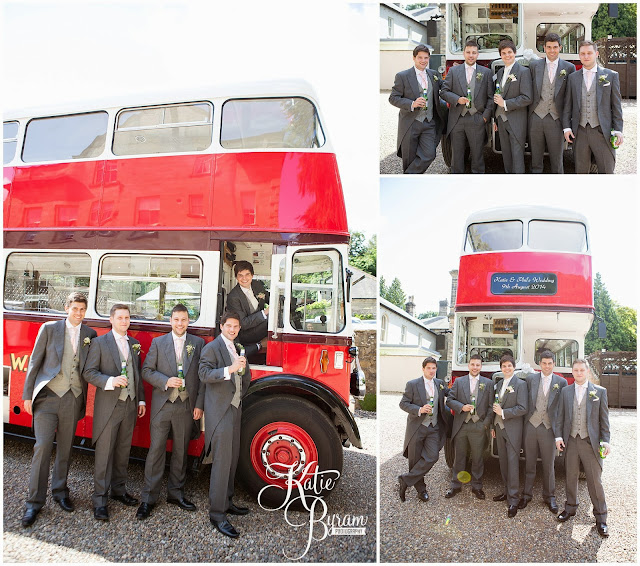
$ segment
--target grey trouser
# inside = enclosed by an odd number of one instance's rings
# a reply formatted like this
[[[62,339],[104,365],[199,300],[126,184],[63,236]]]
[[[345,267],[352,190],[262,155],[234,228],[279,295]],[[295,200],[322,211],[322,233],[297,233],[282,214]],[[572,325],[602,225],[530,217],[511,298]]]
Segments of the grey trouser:
[[[485,139],[486,135],[485,124],[482,114],[478,112],[473,115],[468,113],[464,116],[460,116],[450,133],[452,149],[452,160],[451,173],[456,174],[464,174],[465,170],[465,165],[464,161],[466,142],[468,140],[470,148],[471,158],[471,173],[482,174],[485,172],[485,166],[483,152]]]
[[[589,174],[591,163],[591,154],[593,154],[600,174],[613,174],[615,166],[615,152],[609,143],[605,139],[600,126],[593,128],[588,125],[585,129],[580,125],[573,144],[576,174]]]
[[[578,481],[581,461],[585,472],[588,490],[593,506],[593,514],[597,521],[606,523],[607,517],[607,508],[604,491],[601,479],[602,470],[588,438],[587,439],[568,437],[565,450],[566,486],[567,500],[564,509],[571,513],[575,513],[578,506]]]
[[[420,174],[424,173],[435,159],[437,146],[435,118],[431,122],[414,120],[409,130],[405,135],[401,143],[401,151],[403,163],[403,170],[405,174]]]
[[[501,474],[505,488],[504,492],[507,496],[508,506],[517,505],[519,501],[519,452],[520,446],[514,447],[511,443],[507,435],[506,431],[497,426],[495,428]]]
[[[465,468],[466,462],[467,450],[469,449],[471,453],[471,485],[473,489],[482,489],[482,479],[484,468],[483,452],[485,447],[486,437],[486,431],[482,420],[478,420],[475,424],[471,419],[468,423],[463,423],[459,431],[454,438],[455,456],[450,487],[453,488],[460,488],[462,484],[458,476]]]
[[[418,494],[423,492],[427,489],[423,478],[430,470],[437,461],[439,456],[439,431],[438,426],[425,426],[421,425],[415,433],[408,446],[408,456],[409,472],[401,476],[408,486],[414,486]]]
[[[564,173],[563,166],[564,138],[562,125],[560,119],[554,120],[551,114],[547,114],[542,120],[534,111],[529,118],[529,132],[531,143],[532,173],[540,174],[543,173],[543,166],[545,146],[545,142],[548,149],[551,173],[556,174],[560,174]]]

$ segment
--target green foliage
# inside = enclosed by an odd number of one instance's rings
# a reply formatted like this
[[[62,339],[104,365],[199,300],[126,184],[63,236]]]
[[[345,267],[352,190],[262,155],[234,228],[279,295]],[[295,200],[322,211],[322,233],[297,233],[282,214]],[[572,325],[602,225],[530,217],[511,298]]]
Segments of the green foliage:
[[[355,313],[354,312],[353,316],[361,320],[371,320],[375,319],[375,315],[370,313],[363,314]]]
[[[436,317],[440,314],[439,313],[435,311],[429,311],[422,313],[418,314],[417,318],[421,320],[429,319],[430,318]]]
[[[629,307],[619,305],[612,300],[601,277],[600,273],[597,273],[594,282],[594,304],[596,316],[604,320],[607,328],[607,338],[603,339],[598,339],[598,321],[597,317],[585,338],[585,353],[589,354],[604,349],[608,351],[635,351],[637,342],[637,315],[635,310]]]
[[[624,37],[636,37],[637,33],[637,3],[630,4],[622,3],[618,3],[618,18],[610,18],[608,15],[608,3],[602,3],[594,16],[592,20],[592,37],[593,41],[604,38],[610,35],[617,38]]]
[[[376,395],[369,393],[365,395],[363,399],[359,401],[360,408],[365,411],[376,412]]]
[[[407,301],[406,296],[402,288],[401,283],[396,276],[388,288],[385,283],[383,290],[384,279],[381,277],[381,288],[380,293],[383,298],[398,307],[404,310]]]
[[[377,238],[375,235],[365,243],[365,237],[362,232],[354,231],[351,235],[349,247],[349,264],[371,275],[376,276],[377,248]]]

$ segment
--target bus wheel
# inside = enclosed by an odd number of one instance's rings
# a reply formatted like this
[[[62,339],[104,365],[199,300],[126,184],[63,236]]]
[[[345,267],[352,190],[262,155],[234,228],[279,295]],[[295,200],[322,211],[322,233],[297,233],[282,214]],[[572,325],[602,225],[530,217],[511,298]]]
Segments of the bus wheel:
[[[452,158],[452,151],[451,140],[450,136],[443,135],[441,139],[441,148],[444,161],[447,167],[451,168]]]
[[[266,507],[275,508],[280,506],[287,496],[288,481],[293,480],[290,500],[300,495],[299,486],[304,484],[306,480],[313,480],[314,472],[334,470],[341,474],[343,463],[342,445],[335,427],[325,413],[312,403],[297,397],[284,395],[276,398],[265,398],[251,405],[243,412],[240,451],[238,467],[238,477],[253,496],[259,497],[259,503]],[[307,493],[317,496],[330,494],[330,489],[323,489],[320,493],[314,492],[312,487]],[[332,488],[339,475],[334,473],[325,476],[333,481]]]
[[[455,449],[454,444],[451,438],[446,438],[444,447],[445,461],[448,467],[451,468],[453,467],[455,458]]]

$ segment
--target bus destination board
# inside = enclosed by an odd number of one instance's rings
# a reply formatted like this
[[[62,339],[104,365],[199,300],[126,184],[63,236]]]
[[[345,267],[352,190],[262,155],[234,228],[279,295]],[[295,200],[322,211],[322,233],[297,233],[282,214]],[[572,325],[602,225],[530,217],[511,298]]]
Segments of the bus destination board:
[[[557,292],[557,274],[553,273],[493,273],[491,276],[491,293],[494,295],[555,295]]]

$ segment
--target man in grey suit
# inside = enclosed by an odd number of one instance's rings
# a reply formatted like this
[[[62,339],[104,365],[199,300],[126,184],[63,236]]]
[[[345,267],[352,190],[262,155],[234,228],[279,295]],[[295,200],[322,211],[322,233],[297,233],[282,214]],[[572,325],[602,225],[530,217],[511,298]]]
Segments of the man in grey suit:
[[[50,461],[55,438],[57,447],[51,485],[53,499],[67,512],[74,511],[67,484],[73,442],[78,420],[84,416],[87,394],[87,384],[81,377],[86,360],[89,342],[96,336],[96,332],[82,323],[87,309],[87,299],[82,293],[74,292],[69,295],[65,302],[66,320],[52,321],[43,324],[38,332],[27,370],[23,393],[24,408],[27,413],[33,416],[33,428],[36,441],[34,447],[29,484],[29,492],[22,523],[24,527],[32,526],[46,500]]]
[[[141,504],[135,516],[140,520],[148,518],[158,499],[166,462],[166,444],[171,430],[173,442],[167,490],[167,502],[189,511],[196,511],[196,506],[184,497],[184,492],[187,470],[187,456],[194,420],[199,422],[203,414],[204,398],[204,383],[200,382],[198,374],[200,354],[205,342],[202,338],[188,334],[189,317],[188,310],[183,304],[176,304],[172,310],[170,320],[172,332],[153,339],[142,369],[142,379],[154,387],[150,415],[150,446],[145,465],[145,483],[141,495]]]
[[[240,330],[240,315],[228,312],[221,317],[221,334],[203,348],[200,359],[199,374],[200,380],[206,385],[204,406],[205,424],[205,450],[207,454],[211,451],[213,460],[211,469],[209,499],[210,507],[209,513],[210,521],[219,532],[231,538],[237,538],[239,534],[227,518],[227,514],[244,515],[250,512],[248,508],[236,506],[233,502],[234,482],[239,454],[242,408],[242,399],[248,389],[251,378],[251,373],[245,357],[238,355],[234,342]]]
[[[607,516],[607,507],[601,477],[604,458],[611,452],[610,441],[609,414],[607,399],[607,390],[588,381],[589,369],[587,361],[583,359],[578,359],[573,362],[572,370],[574,383],[564,388],[561,394],[561,400],[557,416],[557,428],[562,434],[556,438],[557,449],[565,451],[566,487],[567,497],[564,510],[557,517],[558,521],[565,522],[575,515],[578,505],[578,480],[581,462],[586,475],[588,491],[591,499],[598,533],[604,537],[608,537]]]
[[[519,499],[519,457],[522,441],[523,417],[527,411],[527,387],[525,382],[514,376],[515,368],[515,359],[509,355],[505,355],[500,360],[500,366],[504,379],[496,383],[493,410],[495,417],[492,430],[492,436],[497,443],[501,474],[504,482],[504,492],[493,497],[494,501],[508,501],[508,517],[513,518],[517,514]]]
[[[397,154],[403,160],[403,173],[408,174],[423,174],[435,159],[436,152],[446,121],[446,110],[440,102],[440,77],[429,68],[430,50],[426,45],[420,44],[413,51],[414,66],[396,74],[389,101],[394,106],[400,109],[398,126],[397,147]]]
[[[452,154],[451,173],[463,174],[465,170],[465,148],[468,140],[471,154],[471,173],[483,174],[485,170],[483,151],[486,138],[486,124],[490,119],[494,109],[493,94],[493,83],[490,69],[475,63],[478,57],[478,47],[476,41],[468,41],[465,45],[464,52],[465,64],[453,66],[449,71],[440,90],[440,97],[450,105],[446,135],[451,136]]]
[[[445,404],[446,397],[449,391],[442,380],[435,378],[437,370],[437,361],[432,357],[428,357],[422,363],[423,376],[408,382],[403,396],[399,405],[401,409],[408,413],[403,453],[408,458],[409,472],[398,476],[400,499],[404,502],[406,498],[406,489],[412,485],[417,491],[419,499],[426,502],[429,498],[424,481],[424,477],[438,460],[440,451],[444,444],[450,424],[450,413]]]
[[[543,476],[543,499],[552,513],[557,514],[558,508],[555,496],[555,457],[556,449],[555,440],[559,431],[555,430],[561,391],[568,384],[565,378],[553,373],[555,358],[551,351],[547,350],[541,353],[540,362],[541,372],[527,375],[525,380],[528,388],[528,411],[524,419],[524,444],[526,473],[523,494],[517,508],[524,509],[532,499],[538,454],[541,456]]]
[[[269,294],[266,290],[262,281],[254,279],[254,272],[253,265],[247,261],[237,261],[234,266],[234,273],[238,283],[229,293],[227,300],[227,311],[236,313],[240,315],[241,330],[237,338],[247,349],[247,355],[265,348],[267,344],[269,307],[264,305],[269,302]]]
[[[576,173],[583,174],[589,173],[593,154],[600,174],[613,174],[615,166],[615,151],[610,138],[615,135],[617,147],[623,143],[623,119],[619,76],[617,72],[597,66],[598,51],[594,42],[582,41],[579,45],[579,56],[583,67],[569,78],[569,87],[566,92],[564,109],[562,119],[565,139],[573,145]]]
[[[564,137],[562,127],[562,116],[569,75],[575,72],[575,66],[559,57],[561,49],[561,40],[558,34],[550,33],[545,36],[544,42],[545,58],[532,60],[529,65],[533,88],[533,101],[529,108],[529,134],[531,143],[532,173],[543,173],[543,166],[545,143],[548,149],[551,173],[563,173],[563,153]]]
[[[515,62],[516,50],[515,44],[510,40],[501,40],[498,49],[505,66],[497,72],[496,93],[493,98],[496,105],[495,114],[495,128],[499,135],[505,173],[525,173],[524,155],[527,132],[527,108],[531,103],[533,94],[531,76],[528,68],[522,66]]]
[[[451,498],[461,491],[462,486],[461,475],[465,468],[468,450],[471,454],[471,481],[472,493],[479,499],[484,500],[486,496],[482,488],[482,479],[484,468],[483,452],[486,445],[487,435],[494,414],[492,410],[493,394],[493,384],[491,380],[480,375],[482,367],[482,357],[478,354],[472,354],[469,361],[469,375],[458,377],[454,382],[447,398],[447,406],[454,411],[453,427],[451,437],[455,447],[455,456],[450,487],[445,494],[445,498]]]
[[[83,375],[87,382],[96,387],[93,422],[92,439],[95,449],[94,491],[93,498],[95,520],[108,521],[108,496],[111,491],[111,498],[129,506],[136,506],[139,501],[126,492],[127,469],[136,415],[141,418],[146,412],[144,388],[140,374],[140,343],[127,333],[130,323],[130,310],[126,304],[114,304],[109,312],[112,330],[92,341]]]

